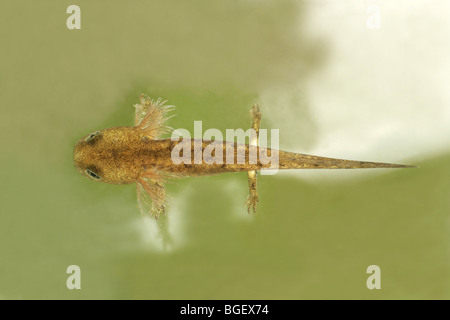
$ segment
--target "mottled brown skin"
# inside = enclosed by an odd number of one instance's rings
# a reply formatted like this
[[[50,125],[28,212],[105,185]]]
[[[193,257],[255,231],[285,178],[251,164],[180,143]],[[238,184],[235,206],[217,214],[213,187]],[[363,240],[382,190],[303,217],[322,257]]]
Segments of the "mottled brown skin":
[[[207,164],[203,159],[202,164],[194,164],[194,139],[191,139],[191,150],[190,163],[174,164],[171,157],[172,149],[183,140],[175,141],[168,139],[151,140],[138,127],[115,127],[100,131],[95,137],[86,141],[87,136],[81,139],[76,145],[74,151],[74,164],[80,173],[87,176],[86,169],[93,171],[100,177],[99,181],[114,184],[125,184],[134,183],[140,178],[152,173],[165,174],[170,177],[183,177],[188,176],[211,175],[229,172],[251,171],[265,169],[271,166],[263,164],[259,161],[255,164],[249,164],[249,145],[243,145],[222,141],[223,149],[223,164]],[[323,157],[279,151],[279,169],[318,169],[379,168],[397,168],[406,166],[393,164],[335,159]],[[237,151],[239,147],[245,150],[245,163],[237,164]],[[227,148],[232,148],[234,152],[234,163],[226,164],[226,156]],[[202,141],[201,153],[212,141]],[[269,148],[264,148],[270,157],[272,150]],[[259,156],[259,147],[256,152]]]
[[[211,175],[229,172],[235,172],[257,170],[269,166],[263,165],[259,160],[257,164],[249,164],[249,146],[220,141],[223,145],[223,164],[212,163],[208,165],[203,159],[202,164],[194,164],[195,150],[195,139],[190,139],[191,154],[189,163],[174,164],[171,156],[173,148],[184,140],[173,141],[169,139],[163,139],[153,140],[148,138],[142,130],[136,127],[116,127],[103,130],[92,138],[86,141],[89,135],[79,140],[74,149],[74,164],[80,173],[89,177],[86,170],[90,170],[100,177],[99,181],[114,184],[128,184],[137,182],[140,178],[156,174],[174,178],[179,177],[207,175]],[[234,164],[226,164],[226,156],[227,148],[232,148],[234,153]],[[238,164],[237,149],[242,147],[246,155],[245,163]],[[199,141],[203,145],[199,150],[202,154],[207,146],[213,141]]]
[[[138,198],[141,209],[143,194],[147,194],[153,201],[151,212],[156,216],[165,211],[165,196],[164,181],[169,178],[217,174],[229,172],[248,171],[249,179],[250,196],[247,202],[248,207],[254,210],[258,199],[256,191],[256,171],[270,168],[271,164],[263,164],[260,158],[260,148],[252,146],[230,142],[217,141],[213,143],[221,143],[223,154],[222,163],[206,163],[204,159],[201,164],[194,164],[195,152],[204,153],[205,149],[213,141],[185,140],[158,139],[163,132],[163,124],[166,119],[164,114],[170,110],[161,100],[153,101],[141,95],[141,104],[136,105],[135,127],[114,127],[95,132],[80,139],[74,149],[74,165],[80,173],[94,180],[114,184],[123,184],[138,183]],[[336,159],[261,148],[263,153],[269,156],[278,155],[279,160],[278,169],[324,169],[379,168],[399,168],[408,166],[393,164]],[[189,155],[190,159],[189,163],[175,164],[172,158],[172,149],[180,143],[190,143]],[[252,110],[253,122],[252,128],[258,133],[261,116],[259,112],[259,108],[254,106]],[[256,148],[257,163],[249,162],[249,152]],[[240,151],[245,153],[245,161],[239,164],[237,155]],[[234,161],[230,164],[226,157],[227,152],[233,151]]]

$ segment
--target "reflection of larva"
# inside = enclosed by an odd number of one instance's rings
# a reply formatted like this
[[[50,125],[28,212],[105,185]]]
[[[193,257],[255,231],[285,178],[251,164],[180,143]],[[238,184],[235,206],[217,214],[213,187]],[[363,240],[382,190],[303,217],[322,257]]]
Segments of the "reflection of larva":
[[[74,165],[80,173],[94,180],[115,184],[124,184],[137,183],[137,192],[140,209],[144,213],[148,211],[156,217],[165,212],[165,190],[164,183],[167,179],[203,175],[210,175],[229,172],[248,172],[250,194],[247,200],[248,212],[252,208],[255,212],[258,199],[256,187],[257,178],[256,170],[274,169],[273,163],[265,161],[262,155],[271,156],[277,155],[277,169],[319,169],[386,168],[401,168],[410,166],[385,163],[367,162],[336,159],[288,152],[225,141],[197,140],[192,139],[186,140],[159,139],[161,135],[170,130],[163,124],[167,118],[166,113],[174,108],[163,104],[166,102],[159,99],[155,101],[141,95],[140,104],[136,104],[135,127],[116,127],[94,132],[84,137],[76,143],[74,150]],[[208,148],[217,151],[220,145],[224,161],[208,162],[202,157],[200,162],[196,161],[186,162],[173,161],[172,150],[177,148],[189,153],[188,159],[197,159],[196,152],[203,152],[214,143],[214,148]],[[253,120],[252,127],[257,142],[261,117],[259,107],[254,105],[251,110]],[[231,162],[225,157],[230,148],[235,155]],[[151,210],[145,209],[151,200]],[[182,144],[189,142],[189,147],[185,148]],[[239,154],[244,155],[239,162]],[[200,149],[193,146],[200,144]]]

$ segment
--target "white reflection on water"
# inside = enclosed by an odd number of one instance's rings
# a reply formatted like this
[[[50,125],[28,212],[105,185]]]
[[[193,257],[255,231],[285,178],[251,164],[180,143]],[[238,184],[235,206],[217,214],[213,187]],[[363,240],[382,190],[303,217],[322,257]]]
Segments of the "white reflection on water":
[[[189,196],[192,191],[189,187],[177,193],[176,197],[169,197],[167,211],[165,215],[156,220],[150,216],[138,217],[131,222],[129,226],[131,230],[128,230],[137,235],[137,243],[130,247],[134,250],[140,250],[167,253],[172,252],[179,249],[185,245],[187,241],[186,230],[186,207],[185,205]]]
[[[442,0],[431,3],[425,0],[392,1],[388,0],[368,1],[351,0],[345,1],[307,1],[310,6],[307,19],[308,33],[314,38],[323,39],[327,49],[326,60],[320,70],[314,72],[306,81],[267,89],[260,97],[263,116],[268,126],[280,129],[280,148],[292,151],[346,159],[413,164],[448,151],[450,143],[450,91],[448,85],[450,78],[450,25],[448,18],[450,3]],[[353,170],[349,171],[335,170],[300,170],[287,173],[304,178],[339,178],[384,174],[391,170]],[[374,2],[380,7],[381,29],[369,30],[365,23],[368,17],[366,8]]]

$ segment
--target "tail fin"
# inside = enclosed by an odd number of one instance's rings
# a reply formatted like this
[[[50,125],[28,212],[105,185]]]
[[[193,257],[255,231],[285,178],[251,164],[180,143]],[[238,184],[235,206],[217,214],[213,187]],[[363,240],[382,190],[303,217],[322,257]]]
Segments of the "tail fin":
[[[401,168],[416,167],[414,166],[397,164],[373,162],[358,161],[330,158],[289,152],[279,151],[279,168],[282,169],[344,169],[367,168]]]

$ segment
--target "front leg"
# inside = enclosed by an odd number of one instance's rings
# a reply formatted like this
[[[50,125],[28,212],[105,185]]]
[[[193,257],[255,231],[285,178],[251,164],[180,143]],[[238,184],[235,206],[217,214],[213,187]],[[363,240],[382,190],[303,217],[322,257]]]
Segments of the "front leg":
[[[162,180],[158,179],[153,180],[148,178],[139,178],[137,182],[137,196],[139,208],[143,215],[149,213],[157,219],[158,219],[159,215],[165,213],[166,201],[166,191]]]
[[[249,195],[246,202],[247,209],[249,213],[252,208],[255,214],[256,212],[256,206],[259,201],[257,190],[257,171],[248,171],[249,191]],[[259,134],[261,115],[260,110],[258,105],[253,105],[250,111],[252,118],[252,132],[250,138],[250,145],[254,146],[258,146]]]

